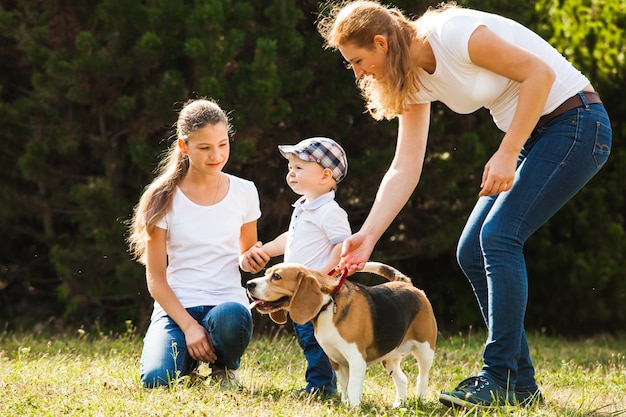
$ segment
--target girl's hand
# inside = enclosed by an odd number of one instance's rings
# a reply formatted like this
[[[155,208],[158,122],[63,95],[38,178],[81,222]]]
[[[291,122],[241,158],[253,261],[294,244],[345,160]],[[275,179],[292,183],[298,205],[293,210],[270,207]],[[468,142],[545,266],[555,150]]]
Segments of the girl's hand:
[[[485,166],[482,178],[481,189],[478,196],[488,196],[508,191],[512,187],[515,175],[518,153],[508,153],[499,149],[490,159]]]
[[[240,262],[240,266],[242,270],[252,273],[256,273],[263,269],[269,261],[271,257],[263,250],[263,246],[262,242],[258,242],[253,246],[241,256]]]
[[[343,242],[343,246],[341,256],[341,260],[339,266],[340,269],[347,268],[349,276],[350,275],[359,270],[363,269],[372,252],[376,242],[366,237],[368,236],[361,232],[357,232]]]
[[[203,326],[197,322],[184,332],[188,354],[195,360],[196,360],[208,363],[214,363],[217,359],[216,353],[212,341],[210,334]]]

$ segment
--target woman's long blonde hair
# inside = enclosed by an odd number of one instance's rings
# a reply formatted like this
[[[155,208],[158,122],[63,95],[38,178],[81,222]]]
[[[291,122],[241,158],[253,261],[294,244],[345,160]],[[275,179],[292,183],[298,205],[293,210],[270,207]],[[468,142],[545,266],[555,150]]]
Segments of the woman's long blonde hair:
[[[337,49],[340,45],[351,44],[358,48],[373,49],[375,35],[382,35],[387,38],[389,49],[384,78],[379,81],[370,76],[364,76],[356,81],[365,99],[368,112],[377,120],[394,118],[405,111],[420,89],[419,73],[411,61],[410,50],[412,41],[427,36],[427,34],[418,32],[412,22],[396,7],[383,5],[375,0],[356,0],[327,5],[328,13],[318,18],[317,29],[325,41],[325,48]],[[431,8],[426,13],[432,13],[451,6],[455,7],[455,3],[449,3],[436,10]]]
[[[156,225],[166,214],[170,210],[174,194],[178,185],[189,171],[189,161],[187,155],[181,152],[176,139],[175,139],[156,168],[156,178],[146,188],[134,210],[130,226],[130,233],[128,240],[130,254],[139,262],[145,264],[145,258],[146,242],[155,230]],[[196,130],[207,125],[215,125],[222,122],[228,127],[229,136],[232,132],[230,122],[227,114],[214,101],[207,99],[197,99],[186,102],[180,112],[176,125],[177,139],[181,139],[187,142],[188,137]]]

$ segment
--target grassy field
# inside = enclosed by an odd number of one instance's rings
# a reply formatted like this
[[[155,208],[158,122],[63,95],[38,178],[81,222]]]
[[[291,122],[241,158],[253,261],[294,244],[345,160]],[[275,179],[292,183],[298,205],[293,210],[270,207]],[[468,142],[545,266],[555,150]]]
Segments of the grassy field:
[[[462,379],[479,371],[484,333],[442,334],[439,339],[428,398],[420,401],[411,396],[404,407],[397,409],[390,408],[394,398],[393,382],[378,364],[369,368],[364,387],[364,400],[360,409],[346,408],[337,397],[326,401],[293,398],[290,393],[303,385],[304,361],[296,342],[288,332],[282,330],[271,337],[255,338],[244,356],[240,373],[243,389],[236,391],[221,391],[215,385],[205,384],[188,385],[178,384],[168,388],[146,390],[140,387],[138,372],[142,337],[131,328],[126,335],[103,335],[96,330],[79,330],[75,334],[46,337],[40,335],[0,332],[0,416],[316,416],[501,416],[611,416],[626,415],[626,340],[606,337],[574,341],[535,335],[529,337],[540,386],[546,398],[544,405],[524,409],[510,408],[493,411],[475,410],[451,410],[437,402],[438,392],[451,388]],[[413,386],[417,372],[415,360],[406,358],[403,367]]]

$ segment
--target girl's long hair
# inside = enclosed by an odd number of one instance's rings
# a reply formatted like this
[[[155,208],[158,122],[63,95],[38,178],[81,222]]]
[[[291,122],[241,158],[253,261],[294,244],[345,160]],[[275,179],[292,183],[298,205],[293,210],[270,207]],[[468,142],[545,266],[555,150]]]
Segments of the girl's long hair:
[[[135,207],[130,225],[130,233],[128,238],[129,250],[134,259],[145,265],[146,243],[154,231],[158,222],[170,211],[176,189],[189,170],[189,158],[179,150],[178,140],[174,140],[157,166],[155,179],[145,189],[138,203]],[[220,123],[224,123],[227,127],[230,136],[231,130],[228,116],[215,102],[208,99],[197,99],[186,102],[179,114],[176,126],[176,137],[187,142],[188,137],[199,128]]]
[[[374,0],[358,0],[329,5],[327,14],[318,18],[317,29],[325,41],[325,48],[335,49],[349,43],[359,48],[372,49],[374,36],[381,35],[386,36],[389,47],[384,78],[379,80],[367,75],[357,80],[357,85],[366,101],[366,109],[377,120],[394,118],[406,111],[408,104],[412,103],[421,87],[418,70],[411,62],[410,49],[413,40],[422,39],[429,34],[417,31],[415,24],[403,15],[401,10],[392,6],[385,6]],[[456,3],[448,3],[436,9],[430,8],[423,17],[450,7],[456,7]]]

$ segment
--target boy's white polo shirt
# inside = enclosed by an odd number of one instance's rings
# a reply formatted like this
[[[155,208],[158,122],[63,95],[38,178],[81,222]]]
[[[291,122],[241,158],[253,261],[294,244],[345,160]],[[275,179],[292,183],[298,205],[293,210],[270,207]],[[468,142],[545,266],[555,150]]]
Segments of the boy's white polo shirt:
[[[352,234],[347,214],[335,200],[335,192],[331,191],[311,201],[306,201],[304,195],[293,204],[294,209],[288,231],[288,238],[285,250],[284,261],[302,264],[312,269],[318,269],[324,267],[327,263],[334,245],[342,242]]]

